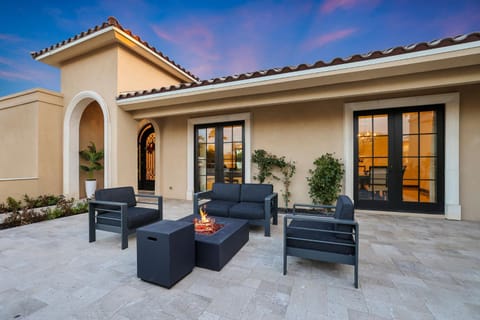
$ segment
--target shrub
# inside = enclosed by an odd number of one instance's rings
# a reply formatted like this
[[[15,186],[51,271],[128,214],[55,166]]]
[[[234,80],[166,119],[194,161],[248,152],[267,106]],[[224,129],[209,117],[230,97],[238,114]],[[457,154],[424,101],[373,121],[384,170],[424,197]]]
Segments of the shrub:
[[[20,208],[21,210],[21,201],[18,201],[11,197],[8,197],[6,201],[7,203],[7,208],[9,212],[17,212]]]
[[[315,168],[309,170],[310,175],[307,179],[309,187],[309,196],[315,204],[325,204],[330,205],[336,200],[338,195],[341,191],[341,182],[343,178],[344,170],[342,163],[330,153],[326,153],[314,161]]]
[[[284,156],[279,157],[268,152],[262,149],[258,150],[254,150],[252,157],[252,162],[257,164],[259,172],[257,176],[254,176],[254,179],[262,183],[268,178],[272,178],[276,180],[280,180],[283,184],[284,188],[282,191],[282,197],[285,203],[285,208],[287,208],[290,201],[291,194],[290,189],[291,181],[296,171],[295,161],[286,161]],[[273,174],[274,169],[279,169],[281,174],[281,178]]]

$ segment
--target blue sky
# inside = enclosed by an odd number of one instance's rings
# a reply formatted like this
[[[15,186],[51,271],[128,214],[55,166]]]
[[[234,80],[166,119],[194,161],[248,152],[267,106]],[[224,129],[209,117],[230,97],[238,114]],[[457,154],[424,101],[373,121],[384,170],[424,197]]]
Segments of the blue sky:
[[[155,1],[151,0],[65,1],[28,1],[18,0],[2,3],[0,18],[0,96],[36,87],[60,91],[60,75],[57,69],[35,61],[30,56],[30,51],[38,51],[106,21],[109,16],[115,16],[121,24],[184,67],[203,79],[318,61],[329,61],[336,57],[347,57],[354,54],[448,37],[480,30],[480,0],[435,1],[425,0],[336,0],[315,1],[311,0],[257,1]]]

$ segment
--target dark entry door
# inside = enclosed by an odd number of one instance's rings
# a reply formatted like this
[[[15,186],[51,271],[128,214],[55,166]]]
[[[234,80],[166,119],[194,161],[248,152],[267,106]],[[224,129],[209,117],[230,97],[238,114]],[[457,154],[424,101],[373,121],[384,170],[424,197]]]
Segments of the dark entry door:
[[[155,134],[153,126],[151,124],[147,124],[141,131],[139,135],[138,142],[138,189],[143,190],[155,190]]]
[[[354,178],[356,207],[363,209],[371,209],[420,212],[427,213],[444,213],[444,105],[439,105],[429,106],[356,112],[354,116],[355,142],[354,147],[356,168]]]
[[[237,183],[243,183],[244,179],[244,122],[223,123],[195,126],[195,192],[210,190],[214,182]]]

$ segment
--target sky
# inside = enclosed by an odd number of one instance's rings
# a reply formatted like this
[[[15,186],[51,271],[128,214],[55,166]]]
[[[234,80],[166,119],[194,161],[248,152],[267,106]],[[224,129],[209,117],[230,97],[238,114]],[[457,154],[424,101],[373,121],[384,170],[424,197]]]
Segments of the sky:
[[[115,0],[99,1],[90,0],[74,1],[30,1],[4,1],[0,15],[0,97],[37,87],[60,91],[60,70],[32,59],[30,53],[60,42],[106,21],[109,16],[117,17],[120,24],[200,78],[205,79],[305,63],[314,63],[320,60],[328,62],[337,57],[345,58],[355,54],[359,54],[480,31],[480,0],[330,0],[316,1],[312,0],[194,1]]]

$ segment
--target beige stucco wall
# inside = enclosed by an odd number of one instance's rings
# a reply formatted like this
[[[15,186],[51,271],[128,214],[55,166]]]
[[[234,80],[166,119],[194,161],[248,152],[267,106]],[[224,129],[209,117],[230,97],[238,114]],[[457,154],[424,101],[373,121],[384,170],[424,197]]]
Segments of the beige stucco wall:
[[[111,160],[105,162],[105,170],[109,170],[109,181],[104,181],[106,186],[118,186],[131,185],[137,188],[137,147],[138,121],[134,120],[130,114],[117,107],[116,102],[116,96],[121,92],[176,84],[181,81],[176,78],[167,74],[151,63],[121,46],[111,46],[94,52],[86,56],[81,56],[65,62],[61,67],[62,81],[62,91],[65,97],[66,105],[70,108],[77,108],[72,102],[76,96],[81,95],[89,96],[93,93],[101,97],[104,107],[104,111],[109,115],[104,115],[107,120],[107,127],[109,150],[105,156]],[[86,103],[90,103],[92,99],[86,98]],[[73,167],[69,170],[79,170]],[[79,147],[82,147],[82,140]]]
[[[158,123],[160,127],[160,136],[161,142],[159,150],[160,160],[160,193],[167,198],[181,199],[185,199],[187,185],[187,117],[181,116],[179,117],[173,117],[159,120]]]
[[[343,158],[343,104],[337,100],[330,101],[314,102],[265,108],[253,111],[252,116],[252,152],[256,149],[263,149],[278,156],[285,156],[287,160],[295,161],[297,170],[291,184],[292,202],[297,202],[310,203],[308,195],[308,187],[306,178],[309,174],[308,170],[313,168],[313,160],[327,152],[334,153],[339,158]],[[279,182],[274,182],[275,189],[280,195],[283,185]],[[253,165],[252,175],[256,175],[256,165]],[[284,206],[283,198],[278,205]]]
[[[158,66],[143,59],[133,52],[122,47],[119,47],[117,52],[118,58],[118,92],[144,90],[177,84],[181,82],[181,80],[165,72]]]
[[[4,201],[6,197],[11,196],[15,198],[21,198],[25,194],[36,196],[44,194],[61,194],[62,165],[61,160],[62,154],[61,135],[62,109],[63,100],[60,94],[45,90],[36,89],[9,96],[0,99],[0,147],[2,151],[0,157],[0,201]]]
[[[460,90],[461,95],[460,120],[460,202],[462,206],[462,219],[480,221],[480,200],[478,194],[480,187],[480,171],[479,167],[480,163],[480,85],[475,85],[466,87]]]

